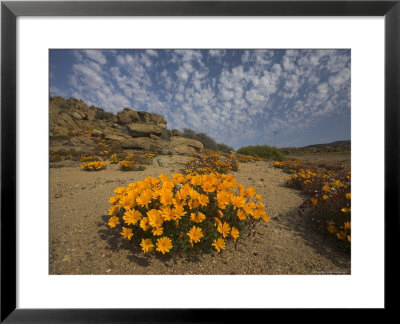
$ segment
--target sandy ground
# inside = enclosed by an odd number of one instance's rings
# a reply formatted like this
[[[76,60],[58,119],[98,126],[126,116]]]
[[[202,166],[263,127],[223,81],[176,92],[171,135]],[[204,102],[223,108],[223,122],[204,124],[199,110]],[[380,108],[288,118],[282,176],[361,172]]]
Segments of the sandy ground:
[[[241,170],[233,174],[245,187],[254,186],[257,192],[263,196],[267,212],[272,220],[268,223],[259,222],[254,236],[244,238],[237,245],[236,251],[233,244],[228,244],[226,250],[221,253],[194,256],[161,256],[145,254],[130,242],[123,240],[118,232],[112,231],[107,227],[109,200],[117,186],[126,186],[130,183],[143,179],[147,176],[157,176],[161,173],[170,174],[179,172],[179,168],[163,167],[152,165],[147,167],[145,171],[120,172],[116,165],[111,165],[105,170],[94,172],[81,171],[78,164],[68,167],[50,168],[50,217],[49,274],[56,274],[350,274],[350,254],[340,249],[333,238],[315,230],[312,221],[306,217],[300,217],[297,208],[304,200],[304,196],[298,191],[283,186],[285,174],[279,169],[272,168],[272,162],[260,161],[251,163],[241,164]]]

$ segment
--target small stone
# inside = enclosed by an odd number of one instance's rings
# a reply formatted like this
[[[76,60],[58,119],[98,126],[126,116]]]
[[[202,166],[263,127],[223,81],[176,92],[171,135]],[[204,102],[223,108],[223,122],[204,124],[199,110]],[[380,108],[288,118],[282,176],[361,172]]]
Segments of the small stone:
[[[53,196],[56,198],[58,198],[62,197],[62,193],[57,193]]]

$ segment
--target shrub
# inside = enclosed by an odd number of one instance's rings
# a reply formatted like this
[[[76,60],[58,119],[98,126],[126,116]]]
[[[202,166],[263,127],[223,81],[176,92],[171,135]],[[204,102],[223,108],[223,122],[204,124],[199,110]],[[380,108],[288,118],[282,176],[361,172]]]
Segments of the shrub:
[[[145,170],[145,165],[137,163],[136,161],[130,160],[123,160],[118,163],[118,165],[122,171],[141,171]]]
[[[94,162],[99,160],[100,159],[96,156],[89,153],[90,154],[86,153],[85,153],[81,155],[80,160],[82,162]]]
[[[222,156],[224,156],[219,159],[224,160],[225,160],[225,162],[230,164],[230,167],[231,171],[238,171],[240,168],[238,159],[236,158],[234,154],[229,154],[225,153],[225,155],[223,152]]]
[[[251,156],[253,155],[236,154],[236,158],[237,158],[239,162],[244,163],[258,161],[263,160],[263,158],[259,157]]]
[[[105,169],[108,164],[107,162],[99,161],[95,161],[91,162],[85,162],[81,164],[81,169],[82,169],[86,171],[98,171],[104,169]]]
[[[115,153],[111,155],[110,158],[110,163],[112,164],[116,164],[120,161],[119,160],[116,153]]]
[[[50,156],[49,158],[50,162],[58,162],[64,160],[71,160],[76,153],[75,152],[77,151],[73,150],[58,150],[54,151],[50,151]]]
[[[110,112],[106,112],[103,110],[98,108],[95,113],[95,117],[96,119],[105,120],[113,120],[114,116],[114,114]]]
[[[214,139],[203,133],[197,133],[194,131],[188,128],[184,128],[183,134],[182,135],[183,137],[193,139],[198,141],[202,143],[205,149],[208,149],[216,151],[220,151],[230,153],[228,152],[234,151],[234,149],[224,144],[218,144]]]
[[[231,147],[225,144],[216,144],[218,145],[217,150],[222,152],[227,153],[234,152],[234,149]]]
[[[150,164],[152,159],[157,155],[153,153],[145,153],[143,154],[135,154],[134,159],[137,163],[141,164],[148,165]]]
[[[122,237],[129,240],[133,238],[145,254],[154,250],[163,254],[178,251],[220,251],[225,249],[227,240],[235,242],[243,237],[245,232],[251,233],[257,221],[261,219],[268,223],[269,218],[264,209],[261,196],[257,195],[252,187],[245,189],[242,185],[238,184],[232,175],[211,173],[203,175],[191,175],[173,174],[171,178],[162,174],[158,178],[148,177],[143,181],[132,183],[125,187],[119,187],[114,190],[115,196],[111,197],[109,201],[111,205],[109,212],[110,217],[108,223],[109,227],[119,232]]]
[[[259,145],[255,146],[250,146],[242,147],[236,151],[238,152],[236,153],[247,155],[264,158],[267,159],[272,159],[278,161],[283,161],[285,156],[284,155],[279,149],[275,147],[271,147],[267,145]]]
[[[224,156],[217,152],[206,152],[202,157],[198,158],[193,158],[186,164],[184,172],[187,174],[196,174],[219,173],[224,174],[228,173],[232,171],[236,171],[240,168],[237,161],[233,155]]]

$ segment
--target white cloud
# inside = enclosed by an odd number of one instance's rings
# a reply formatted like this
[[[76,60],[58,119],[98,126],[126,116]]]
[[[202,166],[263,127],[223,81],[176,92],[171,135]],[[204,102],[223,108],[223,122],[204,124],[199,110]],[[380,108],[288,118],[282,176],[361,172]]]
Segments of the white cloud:
[[[213,49],[208,51],[209,55],[213,57],[221,57],[225,55],[225,50],[215,49]]]
[[[84,50],[83,52],[91,59],[97,62],[102,65],[106,64],[107,62],[107,61],[104,55],[103,55],[102,51],[98,50]]]
[[[157,51],[150,49],[149,49],[145,51],[147,55],[155,57],[158,57],[158,55]]]

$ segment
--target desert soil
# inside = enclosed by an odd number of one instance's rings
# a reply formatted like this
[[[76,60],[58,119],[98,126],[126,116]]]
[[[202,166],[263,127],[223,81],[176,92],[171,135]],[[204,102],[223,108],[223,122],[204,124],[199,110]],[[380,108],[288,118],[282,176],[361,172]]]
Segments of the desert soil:
[[[106,170],[95,172],[80,171],[79,163],[64,163],[64,167],[50,169],[49,274],[250,274],[351,274],[350,254],[338,247],[335,239],[316,230],[313,221],[308,217],[299,215],[297,208],[306,198],[298,191],[284,186],[285,174],[279,169],[273,168],[272,162],[263,161],[241,164],[241,169],[233,174],[244,187],[254,186],[257,192],[263,196],[267,212],[271,219],[269,223],[259,222],[254,236],[245,237],[235,246],[231,243],[227,244],[227,249],[220,254],[163,256],[142,253],[133,243],[123,239],[117,231],[110,230],[107,225],[109,205],[108,201],[116,187],[124,186],[149,176],[157,176],[162,173],[169,175],[180,171],[185,159],[181,159],[181,165],[154,162],[143,171],[122,172],[114,165],[109,165]]]

